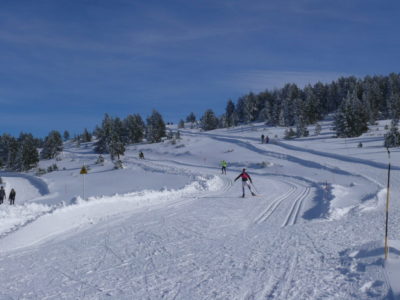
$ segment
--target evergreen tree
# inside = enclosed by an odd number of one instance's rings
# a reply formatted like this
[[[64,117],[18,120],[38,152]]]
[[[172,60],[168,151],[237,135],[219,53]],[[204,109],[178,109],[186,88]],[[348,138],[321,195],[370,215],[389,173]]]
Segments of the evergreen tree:
[[[186,122],[188,122],[192,123],[196,122],[196,117],[194,113],[192,111],[186,118]]]
[[[54,130],[49,133],[49,134],[45,139],[42,151],[41,152],[41,158],[46,159],[51,159],[53,158],[63,150],[63,144],[62,140],[61,135],[58,131]]]
[[[181,119],[178,124],[178,128],[185,128],[185,125],[184,120]]]
[[[218,119],[215,115],[213,111],[210,109],[206,110],[206,111],[201,119],[201,128],[206,131],[211,130],[218,128]]]
[[[142,142],[143,138],[144,138],[145,128],[146,127],[144,122],[139,114],[134,114],[136,115],[128,115],[128,116],[124,121],[124,126],[126,130],[127,134],[127,143],[130,144],[138,143]]]
[[[108,150],[110,154],[112,160],[114,160],[116,156],[118,160],[120,160],[120,156],[123,155],[124,155],[125,149],[125,147],[120,135],[119,135],[117,130],[114,130],[112,134],[109,141]]]
[[[117,117],[113,119],[113,130],[118,138],[120,142],[121,142],[125,145],[129,143],[128,137],[128,133],[127,129],[124,125],[124,122],[118,117]]]
[[[395,147],[399,147],[400,145],[400,133],[398,127],[398,119],[392,119],[391,124],[389,131],[389,132],[384,135],[384,145],[386,148]]]
[[[18,142],[19,146],[15,164],[14,169],[21,171],[25,171],[37,166],[37,164],[39,161],[39,154],[35,144],[35,141],[32,134],[25,134],[21,133]]]
[[[66,141],[70,138],[70,134],[66,129],[63,134],[64,141]]]
[[[252,93],[249,94],[244,96],[240,98],[239,99],[236,106],[237,110],[238,118],[240,122],[248,123],[257,120],[259,112],[258,109],[259,109],[258,102],[258,97]]]
[[[111,117],[107,114],[105,114],[101,127],[97,127],[96,130],[96,136],[98,140],[95,144],[95,152],[100,154],[109,153],[109,147],[113,133],[113,121]]]
[[[8,134],[2,134],[4,135],[0,136],[0,158],[2,161],[2,166],[6,166],[7,164],[9,152],[10,145],[11,141],[13,138]]]
[[[109,153],[113,161],[117,157],[119,161],[121,155],[123,155],[125,151],[125,141],[127,138],[126,130],[124,129],[123,122],[118,118],[114,119],[107,114],[105,116],[102,122],[102,126],[100,128],[96,128],[96,134],[98,139],[95,145],[95,152],[101,154],[105,153]]]
[[[227,107],[226,105],[225,119],[223,124],[225,124],[225,127],[231,127],[237,125],[237,118],[235,110],[235,106],[232,100],[228,100]]]
[[[86,142],[91,142],[92,140],[92,135],[85,127],[84,131],[81,136],[81,141],[85,143]]]
[[[304,113],[305,120],[308,124],[312,124],[321,119],[322,118],[321,103],[319,98],[315,93],[311,86],[306,86],[304,92],[305,96]]]
[[[154,109],[151,116],[147,118],[147,128],[146,137],[149,142],[152,143],[160,142],[162,138],[166,136],[166,127],[162,117],[160,113],[155,110]]]
[[[2,164],[5,168],[13,170],[16,169],[16,165],[19,147],[19,143],[18,143],[17,139],[16,139],[8,134],[3,134],[0,138],[0,157],[2,161]]]
[[[299,137],[305,137],[309,135],[309,132],[307,128],[307,123],[305,120],[304,105],[301,99],[298,98],[294,100],[295,122],[296,128],[296,136]]]
[[[357,96],[356,91],[354,91],[351,93],[349,92],[345,100],[341,104],[335,116],[335,127],[336,133],[338,137],[355,137],[360,135],[368,130],[368,115],[363,105]]]

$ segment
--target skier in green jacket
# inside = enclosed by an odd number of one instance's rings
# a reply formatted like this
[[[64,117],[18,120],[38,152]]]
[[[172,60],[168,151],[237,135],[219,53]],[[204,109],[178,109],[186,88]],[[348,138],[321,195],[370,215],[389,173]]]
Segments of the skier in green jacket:
[[[221,171],[223,175],[224,173],[226,176],[226,172],[227,162],[224,160],[223,159],[220,163],[221,167]]]

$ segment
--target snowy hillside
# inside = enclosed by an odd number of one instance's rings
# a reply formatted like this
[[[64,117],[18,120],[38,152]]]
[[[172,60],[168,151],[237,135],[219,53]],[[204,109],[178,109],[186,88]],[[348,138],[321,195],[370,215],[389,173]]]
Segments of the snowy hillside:
[[[335,139],[329,121],[322,123],[322,133],[305,138],[287,141],[283,139],[284,128],[273,128],[258,124],[208,132],[186,129],[181,131],[181,141],[129,146],[123,160],[124,168],[117,171],[107,155],[104,164],[96,164],[97,157],[91,144],[75,145],[67,142],[60,161],[40,161],[40,167],[45,168],[56,163],[59,170],[38,177],[32,174],[0,173],[7,195],[12,187],[17,191],[16,206],[0,205],[0,299],[300,299],[400,299],[400,178],[399,149],[391,150],[391,180],[389,226],[389,260],[384,260],[385,215],[388,155],[382,146],[385,122],[378,125],[361,137],[350,139]],[[243,199],[241,180],[234,181],[244,167],[251,175],[256,196],[252,197],[247,189]],[[222,176],[219,164],[222,159],[228,161],[227,174]],[[259,137],[263,134],[269,136],[270,143],[262,144]],[[90,167],[87,175],[79,175],[83,165]],[[140,149],[146,158],[138,159]]]

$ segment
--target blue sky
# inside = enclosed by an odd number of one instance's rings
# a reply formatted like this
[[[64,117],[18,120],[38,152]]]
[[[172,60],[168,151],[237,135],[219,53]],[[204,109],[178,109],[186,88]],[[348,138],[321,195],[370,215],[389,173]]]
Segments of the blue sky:
[[[177,122],[193,111],[199,118],[209,107],[219,114],[223,113],[228,99],[235,101],[243,94],[281,87],[284,83],[293,82],[302,85],[318,81],[329,82],[341,76],[387,75],[391,72],[400,72],[399,1],[343,0],[244,1],[240,0],[149,0],[143,1],[117,0],[1,0],[0,8],[0,134],[5,132],[17,135],[22,131],[43,137],[52,129],[81,133],[85,127],[91,130],[100,123],[105,113],[123,118],[130,114],[139,113],[145,119],[155,107],[167,121]]]

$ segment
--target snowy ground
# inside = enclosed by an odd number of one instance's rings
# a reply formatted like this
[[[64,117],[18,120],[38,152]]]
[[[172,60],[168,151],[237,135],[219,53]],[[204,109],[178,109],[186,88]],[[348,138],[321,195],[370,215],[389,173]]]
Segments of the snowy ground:
[[[59,170],[39,177],[29,174],[0,173],[7,193],[13,186],[17,192],[16,206],[12,207],[7,204],[0,206],[0,279],[0,299],[304,299],[400,299],[400,224],[399,197],[400,169],[398,148],[391,151],[391,181],[389,225],[389,259],[384,261],[384,235],[388,154],[382,146],[383,124],[377,125],[361,138],[347,139],[332,138],[331,124],[325,121],[321,135],[288,141],[282,139],[284,129],[266,127],[262,124],[205,132],[182,130],[182,140],[174,144],[168,141],[159,144],[131,146],[123,158],[125,169],[115,171],[107,156],[104,165],[95,164],[97,157],[90,144],[77,148],[68,142],[61,161],[41,161],[41,168],[57,163]],[[241,183],[232,181],[245,166],[252,177],[258,196],[241,198]],[[224,158],[228,163],[227,175],[220,175],[219,163]],[[260,144],[261,133],[271,138],[270,144]],[[89,167],[89,174],[84,177],[79,172],[83,164]],[[145,160],[138,160],[138,150],[144,151]],[[85,179],[85,196],[83,200],[83,179]],[[362,141],[363,147],[356,147]]]

